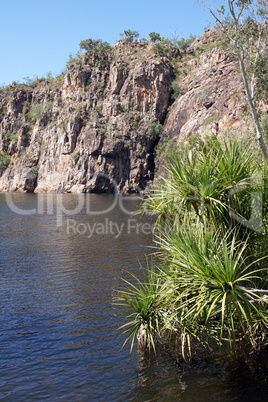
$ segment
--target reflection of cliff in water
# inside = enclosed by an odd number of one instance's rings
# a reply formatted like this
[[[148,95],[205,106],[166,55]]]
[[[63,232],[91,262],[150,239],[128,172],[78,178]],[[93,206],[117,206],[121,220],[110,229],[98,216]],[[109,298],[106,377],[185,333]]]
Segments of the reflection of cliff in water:
[[[170,356],[164,352],[156,356],[145,356],[135,349],[130,356],[128,347],[121,349],[124,338],[118,338],[118,327],[125,322],[120,312],[113,303],[118,289],[122,284],[121,277],[130,280],[132,273],[142,279],[141,267],[146,266],[145,255],[149,256],[153,238],[149,233],[151,222],[146,215],[128,215],[127,211],[135,211],[141,202],[134,196],[123,199],[123,206],[118,203],[112,208],[115,195],[61,194],[26,194],[12,193],[13,205],[25,211],[36,209],[40,214],[28,215],[18,215],[8,208],[6,195],[0,193],[0,242],[1,336],[2,363],[0,369],[2,382],[0,395],[15,400],[26,400],[32,395],[41,399],[126,400],[179,399],[200,400],[200,395],[206,399],[247,400],[247,395],[253,400],[264,400],[267,392],[267,383],[260,375],[251,371],[242,363],[240,367],[202,361],[194,367],[178,366]],[[87,225],[102,224],[107,233],[82,233]],[[109,212],[102,215],[89,215],[89,211],[100,212],[110,208]],[[111,223],[123,228],[120,236],[116,237],[115,228]]]

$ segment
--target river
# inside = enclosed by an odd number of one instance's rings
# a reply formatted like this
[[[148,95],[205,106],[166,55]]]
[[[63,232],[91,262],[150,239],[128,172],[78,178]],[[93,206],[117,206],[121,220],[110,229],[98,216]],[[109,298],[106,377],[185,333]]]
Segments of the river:
[[[118,327],[124,322],[113,302],[122,283],[122,277],[131,281],[131,273],[141,277],[141,266],[147,265],[145,256],[151,253],[152,239],[151,229],[153,222],[146,216],[139,216],[131,214],[139,207],[139,200],[135,197],[119,198],[112,195],[36,194],[0,194],[0,269],[1,307],[0,346],[0,398],[9,401],[54,400],[65,401],[124,401],[128,400],[147,401],[222,401],[257,401],[268,400],[268,380],[264,375],[249,369],[246,364],[238,365],[202,362],[196,367],[177,366],[171,357],[163,353],[156,357],[143,355],[136,347],[131,355],[127,346],[122,348],[123,338],[119,338]]]

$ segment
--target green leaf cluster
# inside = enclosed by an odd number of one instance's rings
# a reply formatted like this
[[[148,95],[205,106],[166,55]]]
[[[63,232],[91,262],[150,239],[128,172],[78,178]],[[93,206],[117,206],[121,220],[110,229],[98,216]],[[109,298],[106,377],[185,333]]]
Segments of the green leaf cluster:
[[[129,42],[133,42],[134,40],[138,39],[139,35],[139,33],[140,32],[136,31],[130,29],[127,29],[126,31],[125,29],[123,33],[120,33],[120,37],[121,35],[125,40]]]
[[[49,113],[52,108],[53,104],[52,102],[46,102],[38,104],[37,103],[32,105],[32,107],[30,113],[31,118],[35,121],[40,120],[43,116],[44,118],[45,114]]]
[[[104,41],[101,40],[103,39],[96,39],[96,40],[89,38],[90,39],[82,40],[80,43],[80,49],[83,50],[94,53],[97,52],[108,53],[110,52],[112,48],[108,42]]]
[[[160,122],[158,121],[154,122],[149,123],[147,130],[148,135],[151,140],[155,140],[156,139],[160,136],[164,129]]]
[[[161,38],[160,34],[155,32],[151,32],[150,34],[149,32],[149,37],[151,42],[153,43],[157,42],[161,40]]]
[[[190,37],[186,39],[183,37],[179,39],[177,38],[173,38],[171,42],[172,42],[172,45],[180,49],[181,50],[186,50],[196,38],[196,36],[194,36],[191,34],[190,33]]]
[[[1,154],[0,152],[0,172],[2,172],[6,169],[7,169],[10,163],[11,156],[10,158],[9,154],[8,156],[6,152],[2,152]]]
[[[127,340],[131,340],[132,345],[137,334],[146,332],[146,342],[138,343],[146,349],[155,349],[158,341],[167,342],[168,337],[173,338],[178,346],[178,354],[186,360],[190,360],[194,354],[205,350],[208,352],[227,343],[232,349],[241,348],[249,354],[267,346],[268,313],[267,309],[268,299],[267,241],[268,237],[268,181],[267,168],[252,157],[252,150],[248,143],[228,140],[221,144],[216,140],[211,140],[208,146],[200,141],[171,158],[166,166],[166,172],[157,188],[144,202],[142,209],[144,213],[156,215],[155,237],[158,249],[155,262],[148,270],[148,279],[134,286],[129,282],[120,293],[120,301],[129,308],[128,321],[124,326],[124,333],[129,332]]]

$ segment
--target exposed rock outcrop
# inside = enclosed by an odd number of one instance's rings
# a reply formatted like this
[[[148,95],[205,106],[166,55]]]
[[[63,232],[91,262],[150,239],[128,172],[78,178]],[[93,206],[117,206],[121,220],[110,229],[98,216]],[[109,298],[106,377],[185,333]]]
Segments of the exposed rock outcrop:
[[[171,108],[165,122],[165,128],[168,135],[172,139],[184,141],[192,135],[198,133],[202,136],[209,133],[225,135],[229,130],[238,135],[249,131],[249,119],[247,115],[247,104],[244,92],[243,83],[240,75],[238,71],[238,66],[234,57],[221,47],[217,47],[217,37],[215,31],[210,31],[202,37],[195,40],[187,52],[187,56],[180,66],[180,72],[177,81],[180,88],[180,94],[178,98]],[[202,47],[210,49],[200,54]],[[198,58],[192,56],[200,53]]]
[[[119,189],[134,190],[136,186],[143,188],[153,177],[154,168],[153,155],[155,144],[158,140],[158,134],[147,135],[150,123],[163,122],[168,107],[170,87],[174,67],[169,59],[156,57],[149,46],[143,42],[125,43],[118,41],[113,50],[113,54],[84,54],[69,68],[65,75],[54,80],[44,80],[34,85],[9,88],[11,98],[7,100],[7,93],[2,96],[0,109],[2,112],[0,149],[12,156],[13,166],[6,169],[0,180],[0,189],[10,191],[32,189],[34,184],[29,185],[29,169],[38,169],[38,177],[35,191],[59,191],[78,192],[111,190],[115,183]]]
[[[215,43],[215,33],[211,32],[195,41],[182,58],[178,59],[176,54],[157,55],[151,44],[141,41],[130,43],[118,40],[110,54],[83,54],[71,64],[65,74],[55,79],[43,79],[29,85],[11,85],[0,92],[0,152],[8,157],[10,163],[0,169],[0,191],[28,191],[91,192],[112,191],[115,185],[119,190],[135,191],[136,187],[144,189],[154,176],[154,152],[161,135],[160,124],[164,124],[166,134],[173,139],[184,140],[197,132],[202,134],[212,130],[217,134],[229,129],[246,130],[246,123],[244,117],[246,106],[241,78],[237,72],[236,62],[225,50],[218,48],[201,52],[198,46]],[[171,83],[175,80],[175,70],[180,71],[177,80],[181,92],[171,107]]]

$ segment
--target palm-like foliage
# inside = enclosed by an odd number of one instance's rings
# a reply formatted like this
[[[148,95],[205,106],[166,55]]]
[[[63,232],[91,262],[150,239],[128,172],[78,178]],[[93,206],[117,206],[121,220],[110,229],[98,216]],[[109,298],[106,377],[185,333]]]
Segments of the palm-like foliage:
[[[252,208],[252,195],[259,191],[263,181],[263,173],[253,158],[249,145],[229,140],[223,144],[217,143],[210,149],[202,149],[196,152],[187,152],[183,156],[174,157],[166,168],[166,175],[159,186],[148,199],[142,207],[148,213],[158,214],[159,218],[158,223],[165,222],[169,224],[175,220],[184,219],[185,214],[197,216],[203,219],[207,218],[216,230],[220,223],[227,230],[234,219],[241,221],[249,219]]]
[[[188,227],[182,229],[178,228],[172,233],[162,236],[160,243],[163,254],[163,261],[164,271],[167,278],[164,282],[162,292],[172,297],[172,311],[176,313],[177,321],[174,326],[179,324],[182,328],[191,326],[195,328],[198,336],[200,327],[220,342],[223,336],[233,341],[241,333],[253,341],[252,335],[253,333],[252,326],[257,317],[264,325],[268,325],[267,300],[264,300],[260,293],[256,294],[251,289],[255,287],[256,281],[259,277],[260,269],[253,269],[254,263],[247,263],[245,253],[247,242],[237,242],[235,234],[226,233],[223,237],[220,232],[215,234],[212,230],[208,230],[204,224],[199,224],[194,231]],[[171,314],[172,323],[174,321]]]
[[[149,213],[158,215],[156,226],[158,253],[160,264],[157,275],[149,271],[149,279],[137,286],[128,283],[128,288],[121,292],[121,299],[135,311],[127,317],[133,320],[123,326],[130,328],[131,332],[127,340],[131,340],[131,349],[135,338],[141,328],[144,335],[143,343],[145,347],[155,347],[155,341],[160,334],[169,332],[175,334],[181,340],[181,352],[184,357],[191,355],[191,340],[201,342],[214,338],[220,345],[223,339],[229,339],[231,345],[237,338],[249,343],[255,347],[264,345],[268,326],[267,304],[268,300],[267,280],[268,200],[268,188],[267,169],[256,162],[248,145],[230,140],[222,144],[216,143],[211,147],[202,147],[194,152],[185,152],[183,156],[173,157],[166,168],[166,176],[162,178],[161,184],[143,204],[143,210]]]
[[[126,312],[127,323],[120,327],[121,335],[128,334],[124,344],[129,341],[130,343],[130,350],[132,350],[135,339],[137,338],[141,347],[149,350],[153,349],[155,352],[155,344],[157,339],[160,335],[162,318],[163,304],[163,298],[161,295],[161,285],[160,281],[156,279],[153,271],[148,271],[149,273],[148,278],[143,282],[134,276],[132,276],[136,284],[131,283],[125,280],[126,287],[119,291],[119,296],[116,303],[124,308]]]
[[[218,171],[215,155],[206,156],[204,152],[193,154],[185,154],[183,158],[175,157],[170,165],[166,167],[167,177],[163,178],[160,188],[156,190],[146,203],[145,206],[146,211],[156,213],[163,217],[169,218],[169,223],[174,219],[182,219],[185,215],[193,212],[198,216],[210,215],[214,216],[216,211],[220,206],[225,207],[221,203],[221,175]]]

